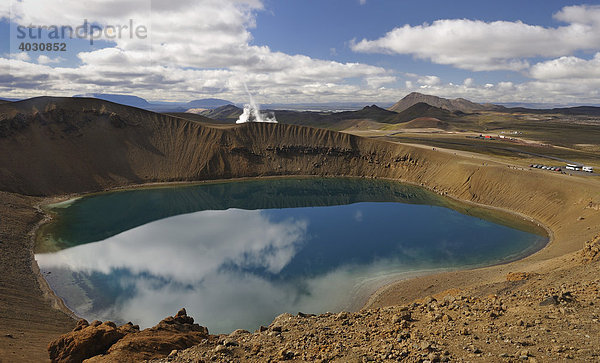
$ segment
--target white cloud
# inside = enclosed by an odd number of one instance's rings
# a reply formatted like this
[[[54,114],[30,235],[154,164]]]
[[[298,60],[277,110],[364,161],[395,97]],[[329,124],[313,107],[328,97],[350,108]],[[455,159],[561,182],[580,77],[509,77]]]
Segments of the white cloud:
[[[366,81],[368,86],[374,88],[379,88],[384,85],[387,84],[393,83],[397,81],[397,78],[394,76],[369,76],[371,77],[366,77]]]
[[[513,90],[514,88],[514,84],[511,82],[499,82],[496,87],[501,90],[507,90],[505,91]]]
[[[361,210],[356,210],[355,215],[354,213],[354,218],[356,222],[362,222],[363,220],[363,214]]]
[[[273,51],[267,46],[253,45],[250,29],[256,26],[255,21],[256,12],[263,8],[262,2],[257,0],[234,0],[230,1],[212,0],[173,0],[166,4],[144,0],[137,0],[130,4],[99,2],[85,2],[70,0],[26,0],[14,3],[13,18],[25,24],[77,26],[85,20],[105,25],[127,24],[130,19],[151,29],[147,39],[128,38],[114,39],[114,44],[107,48],[79,52],[77,56],[83,64],[76,68],[44,67],[53,63],[45,58],[38,59],[40,68],[13,61],[10,65],[12,83],[0,83],[0,91],[16,94],[34,94],[40,89],[59,95],[93,92],[120,93],[131,92],[150,99],[156,99],[156,91],[161,90],[161,97],[183,100],[205,96],[217,96],[237,101],[246,99],[243,82],[247,82],[260,102],[282,101],[294,96],[294,101],[325,100],[360,94],[360,88],[348,83],[348,79],[359,79],[371,89],[369,95],[374,96],[374,88],[395,80],[384,68],[360,63],[344,63]],[[33,75],[44,76],[45,80],[36,85],[31,83]]]
[[[55,64],[64,61],[64,58],[58,57],[52,58],[45,55],[39,55],[37,61],[40,64]],[[26,54],[28,53],[24,53],[22,54]]]
[[[258,102],[328,102],[335,101],[394,102],[411,91],[419,90],[441,96],[471,98],[476,101],[505,102],[528,100],[535,102],[572,101],[598,103],[600,55],[588,60],[572,55],[574,51],[588,49],[598,53],[600,41],[600,7],[588,6],[565,7],[555,14],[555,19],[567,25],[552,28],[529,25],[519,22],[484,22],[464,19],[440,20],[432,24],[399,27],[377,41],[364,40],[354,45],[355,50],[413,54],[417,57],[472,70],[517,69],[533,80],[520,83],[496,82],[478,86],[469,76],[460,84],[449,84],[438,75],[395,73],[382,67],[359,63],[344,63],[273,51],[267,46],[254,44],[250,30],[256,26],[256,13],[264,8],[259,0],[174,0],[167,3],[136,0],[125,5],[115,0],[83,2],[72,0],[25,0],[20,2],[13,1],[13,17],[27,23],[78,25],[85,19],[103,24],[124,24],[130,18],[151,28],[149,39],[118,39],[107,48],[85,50],[76,55],[82,63],[75,67],[66,67],[53,56],[29,58],[26,53],[0,58],[0,94],[5,97],[29,97],[39,95],[41,89],[46,94],[69,96],[78,93],[130,93],[152,100],[187,100],[206,97],[226,98],[236,102],[248,102],[243,83],[247,83]],[[530,66],[536,54],[547,58]],[[405,85],[394,88],[397,82]]]
[[[8,58],[19,61],[29,61],[31,58],[28,53],[22,52],[20,53],[7,54]]]
[[[478,102],[504,102],[599,103],[600,76],[585,77],[585,70],[578,73],[582,78],[558,78],[559,71],[554,71],[551,79],[549,72],[539,73],[539,77],[547,77],[519,83],[511,82],[501,82],[479,85],[474,82],[450,85],[437,76],[418,76],[404,81],[404,88],[378,88],[380,83],[371,79],[371,85],[349,84],[305,79],[296,74],[283,74],[275,76],[257,73],[245,73],[228,69],[185,69],[167,66],[133,66],[123,69],[105,65],[86,64],[77,68],[60,67],[0,58],[0,74],[4,75],[0,80],[0,93],[5,97],[29,97],[39,94],[40,88],[49,94],[70,96],[75,93],[105,92],[110,93],[130,93],[154,100],[158,89],[163,99],[182,100],[197,97],[218,95],[225,98],[247,102],[243,88],[242,79],[246,80],[257,99],[302,102],[312,102],[316,99],[322,102],[345,100],[362,101],[366,103],[395,102],[413,90],[450,98],[462,97]],[[567,68],[561,77],[568,74],[573,75],[577,72]],[[419,88],[424,84],[417,81],[430,83],[425,90]],[[543,62],[538,69],[546,67]],[[593,66],[594,62],[590,60],[588,65]]]
[[[582,6],[568,6],[563,8],[558,12],[554,16],[555,19],[563,22],[568,23],[586,25],[594,24],[595,25],[600,23],[600,6],[580,5]]]
[[[530,67],[527,58],[538,57],[559,57],[580,50],[597,50],[600,43],[600,6],[583,5],[566,7],[554,15],[557,20],[568,23],[568,25],[552,28],[526,24],[520,21],[511,22],[507,21],[486,22],[477,20],[461,19],[448,19],[438,20],[432,23],[415,26],[406,25],[392,30],[382,37],[375,40],[364,39],[351,45],[352,49],[357,52],[398,54],[411,54],[418,58],[430,60],[435,63],[450,65],[458,68],[477,71],[492,70],[522,70]]]
[[[67,266],[74,271],[97,271],[107,274],[116,269],[126,267],[136,273],[149,273],[170,277],[186,283],[202,280],[204,276],[217,271],[224,265],[230,263],[236,266],[246,268],[262,268],[272,273],[279,273],[295,255],[298,245],[304,241],[307,223],[301,220],[293,220],[276,223],[271,221],[259,211],[230,209],[222,211],[204,211],[167,218],[132,229],[102,241],[75,247],[56,253],[36,255],[40,265],[48,267]],[[178,249],[166,243],[176,232]],[[180,256],[179,249],[186,249],[189,253]],[[175,259],[181,263],[177,266],[170,265]],[[202,256],[202,263],[198,263],[198,256]],[[149,265],[146,261],[157,261]],[[193,270],[188,266],[196,266]]]
[[[531,67],[529,74],[534,78],[545,80],[552,80],[561,79],[565,80],[572,79],[577,79],[578,83],[582,79],[588,80],[593,79],[600,79],[600,52],[595,54],[593,59],[587,60],[572,56],[566,56],[556,59],[538,63]]]
[[[428,75],[423,77],[418,78],[417,83],[418,83],[426,87],[429,87],[437,85],[441,83],[441,79],[437,76]]]

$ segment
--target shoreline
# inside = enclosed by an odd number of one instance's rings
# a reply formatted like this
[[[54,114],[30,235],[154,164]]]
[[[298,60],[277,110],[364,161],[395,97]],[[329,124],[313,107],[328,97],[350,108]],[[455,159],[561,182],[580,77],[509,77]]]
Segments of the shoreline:
[[[43,296],[50,304],[54,308],[64,313],[75,320],[79,319],[75,312],[68,308],[63,299],[55,293],[44,276],[43,275],[35,257],[35,251],[39,232],[43,226],[52,222],[53,216],[40,205],[34,205],[34,208],[43,215],[42,219],[34,225],[33,229],[29,233],[31,246],[30,248],[32,261],[32,269],[37,280],[41,291],[43,292]]]
[[[546,233],[547,242],[540,248],[531,252],[515,258],[488,265],[452,268],[433,268],[421,270],[392,273],[394,277],[386,275],[379,277],[387,282],[377,283],[378,277],[372,283],[378,286],[374,289],[366,286],[359,287],[357,293],[359,295],[361,287],[373,292],[356,297],[355,301],[348,301],[347,306],[351,307],[350,311],[359,311],[366,308],[389,287],[397,283],[436,274],[460,271],[472,271],[502,265],[507,265],[524,260],[546,249],[554,241],[554,233],[549,227],[534,219],[517,212],[502,208],[481,204],[444,195],[417,183],[389,178],[373,178],[377,180],[383,180],[396,183],[404,184],[423,189],[435,195],[443,201],[447,200],[452,203],[444,203],[442,207],[452,209],[461,205],[469,206],[492,213],[499,213],[504,217],[508,217],[520,222],[525,222],[532,227],[541,227]],[[334,179],[338,178],[355,179],[374,179],[365,177],[343,176],[285,175],[276,175],[278,176],[252,177],[208,180],[193,182],[159,182],[107,188],[101,191],[86,193],[81,193],[45,198],[34,207],[43,213],[44,217],[34,228],[30,233],[33,239],[32,254],[34,255],[39,236],[40,228],[52,222],[54,218],[51,213],[52,205],[71,203],[82,198],[109,193],[151,189],[194,186],[235,182],[281,179],[308,179],[321,178]],[[33,256],[33,269],[39,281],[41,289],[53,307],[62,311],[74,319],[79,319],[76,313],[68,308],[62,298],[55,293],[41,272],[34,256]],[[398,275],[409,275],[403,277]]]

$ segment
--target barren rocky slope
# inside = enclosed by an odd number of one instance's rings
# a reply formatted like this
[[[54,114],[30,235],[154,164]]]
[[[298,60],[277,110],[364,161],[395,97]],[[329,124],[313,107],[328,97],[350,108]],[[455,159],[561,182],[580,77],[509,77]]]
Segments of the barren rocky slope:
[[[435,107],[423,102],[419,102],[402,111],[389,119],[395,123],[407,123],[420,118],[432,118],[443,121],[450,121],[458,119],[464,114],[460,112],[452,112],[442,108]]]
[[[51,337],[60,335],[74,326],[73,318],[61,311],[57,310],[47,298],[47,294],[39,288],[37,264],[33,264],[32,239],[30,232],[44,216],[31,206],[40,201],[36,199],[8,193],[0,192],[0,362],[21,362],[43,361],[49,357],[45,348]]]
[[[51,306],[51,300],[45,301],[44,284],[38,285],[37,267],[32,257],[31,230],[43,217],[35,207],[43,201],[37,197],[59,198],[67,195],[154,182],[168,182],[276,175],[340,175],[389,178],[423,185],[441,194],[468,201],[506,209],[532,218],[549,227],[554,237],[549,247],[526,259],[512,264],[471,271],[437,275],[394,284],[372,298],[369,307],[376,308],[404,303],[455,288],[472,291],[473,298],[486,295],[494,284],[502,283],[510,271],[539,273],[542,277],[532,296],[532,304],[553,288],[553,272],[559,267],[570,268],[564,274],[576,274],[577,262],[566,263],[563,256],[580,250],[586,241],[600,233],[600,197],[598,180],[593,179],[549,174],[413,147],[376,141],[320,129],[278,124],[247,124],[225,128],[213,128],[194,122],[122,106],[99,100],[58,98],[39,98],[0,106],[0,222],[0,264],[3,272],[0,276],[0,357],[9,361],[32,361],[47,357],[46,343],[75,327],[75,320]],[[323,330],[338,329],[330,316],[315,324],[313,334],[321,334]],[[374,326],[367,327],[373,334],[385,334],[390,317],[386,315]],[[596,270],[588,270],[588,281],[568,289],[582,289],[582,296],[588,293]],[[345,342],[359,347],[364,343],[349,331],[339,333]],[[575,315],[576,320],[588,319],[589,315]],[[420,316],[420,305],[414,307],[415,316]],[[282,346],[277,344],[268,349],[274,352]],[[591,353],[582,352],[578,357],[591,357]]]
[[[491,104],[478,104],[462,98],[452,99],[448,99],[430,95],[423,94],[413,91],[388,109],[397,112],[401,112],[418,103],[423,103],[452,112],[459,111],[467,113],[488,110],[500,110],[504,107]]]

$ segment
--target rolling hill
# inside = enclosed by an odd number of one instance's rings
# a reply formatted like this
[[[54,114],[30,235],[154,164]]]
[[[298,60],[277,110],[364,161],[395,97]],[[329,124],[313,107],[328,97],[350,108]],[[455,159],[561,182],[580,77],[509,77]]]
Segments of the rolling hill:
[[[435,107],[447,110],[452,112],[459,111],[466,113],[481,111],[501,110],[504,107],[491,104],[478,104],[462,98],[452,99],[448,99],[430,95],[422,94],[417,92],[413,92],[406,96],[388,109],[395,112],[401,112],[418,103],[425,103]]]
[[[286,110],[264,110],[264,112],[270,113],[274,113],[279,123],[298,125],[303,125],[329,128],[334,126],[341,121],[352,120],[369,120],[377,122],[387,123],[394,122],[390,118],[396,117],[397,113],[379,107],[375,105],[372,105],[356,111],[331,112],[298,111]],[[242,109],[232,105],[226,105],[213,110],[208,110],[200,112],[199,114],[206,117],[226,123],[234,123],[242,113]]]
[[[457,119],[464,115],[464,113],[460,111],[451,112],[445,109],[439,108],[423,102],[419,102],[400,112],[391,117],[388,121],[390,123],[404,123],[420,118],[430,118],[442,121],[449,121]]]
[[[231,102],[226,100],[213,98],[208,98],[204,99],[200,99],[191,101],[186,104],[189,108],[200,108],[213,109],[224,106],[234,104]]]
[[[518,107],[516,108],[508,108],[502,111],[510,113],[517,113],[540,114],[553,114],[572,115],[595,116],[600,116],[600,107],[592,106],[577,106],[575,107],[554,108],[550,109],[535,109]]]
[[[450,99],[413,92],[408,95],[389,108],[390,111],[394,111],[400,113],[419,103],[424,103],[447,111],[454,112],[472,113],[486,111],[493,111],[507,113],[547,114],[552,114],[592,116],[600,116],[600,107],[592,106],[585,106],[545,108],[507,107],[489,103],[483,104],[476,103],[462,98]],[[425,114],[421,117],[427,117]]]
[[[243,110],[235,105],[230,104],[226,105],[212,109],[199,112],[198,114],[209,118],[223,122],[235,123],[235,122],[239,117],[242,114]]]
[[[141,108],[146,109],[152,105],[146,100],[142,98],[136,96],[130,95],[112,94],[90,93],[88,94],[75,95],[74,97],[81,98],[95,98],[116,103],[123,105]]]
[[[214,98],[210,98],[194,100],[187,102],[149,102],[145,99],[134,95],[112,94],[94,93],[89,93],[72,96],[78,98],[95,98],[120,104],[144,109],[147,110],[157,112],[184,112],[191,108],[197,108],[212,109],[226,105],[230,105],[233,103],[226,100]]]
[[[388,123],[388,120],[397,114],[391,111],[386,110],[375,105],[371,105],[356,111],[332,112],[321,112],[303,111],[305,112],[278,110],[273,111],[278,121],[282,123],[301,125],[307,125],[320,127],[333,128],[340,122],[351,120],[366,120],[384,123]]]

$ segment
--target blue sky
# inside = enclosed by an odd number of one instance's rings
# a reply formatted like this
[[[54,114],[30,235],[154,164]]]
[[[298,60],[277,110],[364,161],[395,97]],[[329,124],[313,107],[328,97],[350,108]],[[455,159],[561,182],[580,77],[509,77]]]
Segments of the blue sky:
[[[600,103],[600,6],[592,2],[556,1],[406,1],[360,0],[246,0],[228,1],[206,0],[173,0],[168,4],[159,1],[135,0],[126,3],[110,0],[81,2],[73,0],[22,0],[0,10],[0,64],[8,75],[0,79],[0,97],[25,97],[43,94],[67,95],[94,92],[133,94],[152,100],[183,101],[208,97],[226,98],[238,102],[247,98],[242,84],[247,84],[260,102],[332,102],[339,101],[392,102],[413,91],[449,97],[463,97],[483,102]],[[147,39],[98,40],[92,47],[87,40],[68,40],[68,52],[21,52],[17,49],[22,40],[15,38],[17,25],[80,25],[84,18],[104,27],[126,23],[131,19],[150,28]]]
[[[285,1],[270,0],[265,2],[266,9],[257,14],[257,27],[251,31],[254,37],[254,43],[258,45],[268,44],[274,50],[290,53],[299,53],[320,58],[328,58],[332,47],[338,49],[341,56],[335,59],[341,61],[361,60],[347,46],[347,42],[354,38],[377,38],[396,27],[407,24],[416,25],[441,19],[459,19],[463,18],[490,21],[500,20],[513,21],[521,20],[526,23],[547,26],[555,26],[560,23],[552,19],[552,15],[564,6],[581,4],[581,2],[548,0],[508,1],[396,1],[371,0],[362,5],[356,0],[319,0]]]
[[[267,44],[274,50],[292,54],[305,54],[315,58],[332,59],[341,62],[363,62],[407,73],[439,75],[450,82],[461,82],[468,77],[475,77],[484,83],[502,81],[522,81],[527,78],[516,72],[479,72],[475,75],[471,72],[415,59],[409,55],[363,54],[354,52],[348,46],[349,40],[366,38],[371,39],[379,37],[396,27],[408,24],[415,26],[441,19],[465,18],[487,21],[506,20],[553,27],[561,24],[552,18],[553,14],[564,6],[582,4],[576,1],[538,0],[516,1],[391,1],[371,0],[362,5],[358,1],[338,0],[321,1],[317,0],[295,1],[283,1],[271,0],[266,2],[267,11],[260,12],[257,17],[258,28],[251,30],[254,38],[253,43],[258,45]]]

